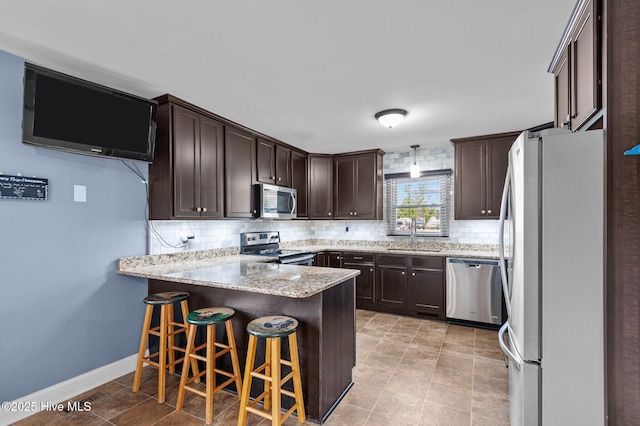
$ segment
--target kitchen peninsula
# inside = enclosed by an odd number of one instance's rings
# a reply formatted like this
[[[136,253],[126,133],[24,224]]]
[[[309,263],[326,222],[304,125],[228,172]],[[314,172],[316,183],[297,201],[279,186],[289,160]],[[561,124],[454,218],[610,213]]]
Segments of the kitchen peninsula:
[[[168,291],[186,291],[190,293],[189,304],[191,310],[211,306],[224,306],[234,309],[233,325],[240,363],[244,366],[248,337],[245,327],[252,319],[273,314],[292,316],[299,321],[298,340],[304,398],[308,419],[323,422],[336,404],[352,385],[352,369],[355,364],[355,278],[361,271],[346,269],[324,268],[268,263],[271,258],[242,255],[221,256],[216,250],[165,255],[153,255],[119,259],[118,274],[147,278],[149,293]],[[252,397],[260,393],[257,387],[252,392]],[[288,407],[289,401],[285,398],[282,407]],[[284,357],[288,357],[288,349],[284,349]],[[259,348],[257,357],[263,356]]]

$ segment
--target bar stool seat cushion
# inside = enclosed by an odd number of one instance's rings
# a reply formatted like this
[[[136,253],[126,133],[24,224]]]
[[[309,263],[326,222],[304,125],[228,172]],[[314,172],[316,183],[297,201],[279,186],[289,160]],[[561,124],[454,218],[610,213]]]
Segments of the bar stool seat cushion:
[[[202,326],[224,322],[236,313],[233,309],[222,307],[211,307],[209,308],[201,308],[191,312],[186,319],[188,323],[198,326]]]
[[[190,294],[187,292],[163,292],[159,293],[152,294],[144,298],[144,303],[150,305],[155,305],[172,304],[176,302],[179,302],[188,298]]]
[[[287,336],[295,332],[298,326],[298,321],[294,318],[286,316],[267,316],[252,320],[247,326],[247,331],[252,335],[263,338],[274,338]]]

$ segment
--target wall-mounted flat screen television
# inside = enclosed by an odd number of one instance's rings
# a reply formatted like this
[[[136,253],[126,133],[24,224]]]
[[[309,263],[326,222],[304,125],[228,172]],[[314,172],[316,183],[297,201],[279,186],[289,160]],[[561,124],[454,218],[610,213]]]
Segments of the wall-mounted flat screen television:
[[[27,63],[25,63],[23,122],[23,143],[33,145],[87,155],[147,161],[152,162],[155,147],[157,102],[83,80]]]

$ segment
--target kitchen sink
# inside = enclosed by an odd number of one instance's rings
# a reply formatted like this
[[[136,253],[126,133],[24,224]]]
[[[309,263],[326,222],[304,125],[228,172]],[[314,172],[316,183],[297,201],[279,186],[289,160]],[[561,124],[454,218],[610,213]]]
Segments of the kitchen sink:
[[[441,249],[420,249],[402,248],[388,248],[385,250],[392,251],[400,251],[419,252],[427,252],[436,253],[441,251]]]

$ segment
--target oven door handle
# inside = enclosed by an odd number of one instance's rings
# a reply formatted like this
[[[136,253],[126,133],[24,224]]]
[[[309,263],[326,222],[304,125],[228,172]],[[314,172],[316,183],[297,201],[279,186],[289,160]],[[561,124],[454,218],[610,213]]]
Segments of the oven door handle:
[[[296,264],[298,263],[303,264],[307,264],[308,262],[309,261],[313,259],[314,255],[311,253],[308,254],[296,256],[289,256],[284,258],[280,258],[279,261],[282,264]]]

